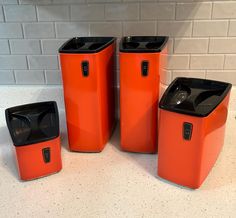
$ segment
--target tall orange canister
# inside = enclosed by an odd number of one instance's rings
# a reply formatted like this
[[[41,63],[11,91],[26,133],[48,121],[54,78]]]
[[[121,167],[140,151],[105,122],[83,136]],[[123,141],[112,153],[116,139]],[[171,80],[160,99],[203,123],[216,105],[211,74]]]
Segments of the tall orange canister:
[[[216,161],[219,154],[224,143],[224,138],[225,126],[228,110],[228,105],[231,87],[231,84],[217,81],[191,78],[176,78],[167,89],[162,97],[159,106],[160,110],[159,119],[158,161],[158,175],[163,178],[172,182],[195,189],[201,186]]]
[[[30,180],[49,175],[60,171],[62,167],[60,138],[59,127],[59,119],[57,106],[56,102],[51,101],[49,102],[42,102],[18,106],[6,109],[5,114],[8,128],[15,147],[20,178],[23,180]]]
[[[162,59],[166,58],[168,37],[160,36],[131,36],[129,37],[122,37],[120,44],[120,51],[119,55],[120,61],[120,120],[121,142],[121,149],[125,151],[145,153],[157,153],[157,113],[159,97],[159,83],[161,70],[164,68]]]
[[[115,38],[111,37],[77,37],[69,40],[63,44],[59,50],[63,82],[67,124],[69,147],[71,151],[90,152],[100,152],[104,147],[112,132],[115,122],[115,101],[114,97],[115,77]]]

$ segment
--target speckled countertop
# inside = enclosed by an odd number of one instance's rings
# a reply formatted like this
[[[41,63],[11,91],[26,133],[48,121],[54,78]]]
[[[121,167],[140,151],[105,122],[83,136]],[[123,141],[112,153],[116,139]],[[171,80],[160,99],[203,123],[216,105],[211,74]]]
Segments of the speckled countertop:
[[[67,151],[67,142],[64,112],[60,111],[61,125],[63,170],[56,174],[39,179],[27,182],[23,182],[19,180],[15,161],[14,150],[5,122],[3,110],[0,111],[0,217],[73,217],[106,217],[110,218],[115,217],[145,217],[149,218],[156,217],[166,218],[177,217],[236,217],[236,120],[234,119],[236,112],[230,112],[228,117],[225,144],[217,162],[207,179],[200,189],[196,190],[192,190],[164,181],[157,177],[157,155],[150,155],[121,152],[119,149],[119,132],[117,127],[109,143],[108,143],[102,153],[76,153]]]

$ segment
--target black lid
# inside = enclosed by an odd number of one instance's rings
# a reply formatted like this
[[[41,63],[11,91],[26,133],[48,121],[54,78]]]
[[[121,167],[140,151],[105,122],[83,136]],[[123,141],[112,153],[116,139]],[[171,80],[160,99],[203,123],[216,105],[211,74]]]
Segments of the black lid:
[[[150,53],[161,52],[167,43],[168,39],[168,37],[166,36],[125,36],[127,37],[123,37],[120,42],[120,52],[135,53]]]
[[[162,109],[174,112],[196,116],[203,117],[208,116],[223,100],[231,89],[232,85],[228,83],[210,80],[191,78],[176,78],[169,86],[163,95],[159,104],[159,107]]]
[[[59,49],[59,53],[96,53],[104,49],[115,41],[115,37],[75,37],[71,39],[70,39],[63,44]]]
[[[14,107],[6,109],[5,113],[7,125],[12,139],[15,146],[21,146],[28,145],[45,141],[53,139],[59,137],[59,119],[57,105],[53,100],[49,102],[43,102],[24,105]]]

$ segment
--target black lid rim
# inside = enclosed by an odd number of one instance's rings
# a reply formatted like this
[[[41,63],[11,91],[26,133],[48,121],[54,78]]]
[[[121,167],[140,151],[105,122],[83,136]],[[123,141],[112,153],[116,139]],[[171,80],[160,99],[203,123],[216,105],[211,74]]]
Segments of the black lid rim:
[[[8,129],[13,142],[13,145],[16,147],[18,147],[30,145],[47,141],[52,140],[59,137],[60,135],[59,115],[58,109],[56,101],[46,101],[42,102],[37,102],[29,104],[25,104],[8,108],[5,111],[5,116]],[[15,143],[14,138],[13,132],[11,126],[9,118],[10,110],[16,109],[22,107],[28,107],[35,106],[43,104],[49,104],[47,103],[53,104],[53,105],[55,109],[55,113],[57,124],[58,124],[57,133],[55,136],[42,138],[43,139],[33,140],[32,140],[28,143]]]
[[[86,54],[97,53],[103,50],[116,41],[116,37],[109,37],[111,36],[105,37],[98,37],[92,36],[90,37],[75,37],[71,38],[64,43],[62,45],[58,50],[59,53],[62,54]],[[85,39],[87,38],[92,38],[96,39],[94,38],[106,39],[110,39],[109,41],[102,46],[97,49],[91,50],[80,50],[76,49],[72,50],[64,50],[64,48],[67,44],[76,39]]]
[[[214,80],[203,79],[197,78],[182,77],[178,77],[174,79],[165,91],[159,103],[159,108],[164,110],[179,114],[183,114],[191,116],[200,117],[206,117],[212,113],[219,104],[223,101],[230,91],[232,87],[232,84],[225,82]],[[164,101],[166,97],[170,90],[177,80],[181,80],[180,79],[198,80],[199,80],[219,83],[227,85],[227,87],[221,96],[221,98],[219,102],[207,113],[200,113],[192,112],[187,110],[181,109],[176,109],[178,108],[172,109],[170,108],[165,106]]]
[[[13,141],[13,145],[16,147],[20,147],[32,145],[48,141],[58,138],[60,136],[59,132],[57,136],[49,137],[48,137],[44,139],[32,141],[30,143],[26,143],[22,144],[20,143],[18,144],[19,143],[14,143]]]
[[[169,36],[159,36],[155,35],[151,36],[139,36],[136,35],[132,36],[125,36],[121,38],[119,45],[119,51],[123,53],[160,53],[166,46],[169,39]],[[124,49],[122,44],[125,39],[129,37],[133,38],[135,37],[140,38],[138,37],[149,38],[153,37],[160,38],[164,38],[164,41],[160,47],[156,49]]]

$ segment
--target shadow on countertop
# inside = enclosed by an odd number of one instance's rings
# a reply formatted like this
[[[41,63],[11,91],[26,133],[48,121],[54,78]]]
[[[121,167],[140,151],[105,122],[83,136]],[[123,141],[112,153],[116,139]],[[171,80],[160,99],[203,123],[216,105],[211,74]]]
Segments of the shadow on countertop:
[[[206,179],[202,185],[199,189],[193,189],[179,185],[169,181],[162,178],[157,175],[157,162],[158,154],[144,154],[124,152],[120,149],[120,126],[118,122],[117,125],[110,140],[110,144],[116,149],[121,152],[131,160],[135,162],[151,175],[157,179],[157,180],[178,188],[183,189],[187,191],[203,191],[216,190],[225,186],[233,185],[236,183],[235,176],[236,169],[234,163],[234,155],[236,151],[236,148],[230,139],[230,137],[233,138],[232,134],[229,134],[229,131],[234,124],[233,115],[230,115],[228,121],[228,126],[225,137],[227,137],[226,143],[223,148],[221,153],[213,168]]]
[[[145,154],[135,153],[123,151],[120,148],[120,125],[118,121],[115,128],[115,129],[111,138],[109,142],[113,145],[115,149],[119,150],[121,152],[130,159],[137,163],[139,165],[152,176],[156,177],[157,173],[156,174],[157,162],[157,155],[155,154]]]
[[[14,146],[11,140],[10,135],[8,131],[7,126],[2,126],[4,127],[0,127],[0,161],[2,165],[6,168],[8,172],[14,176],[17,180],[19,180],[17,168],[17,165],[15,153]]]

